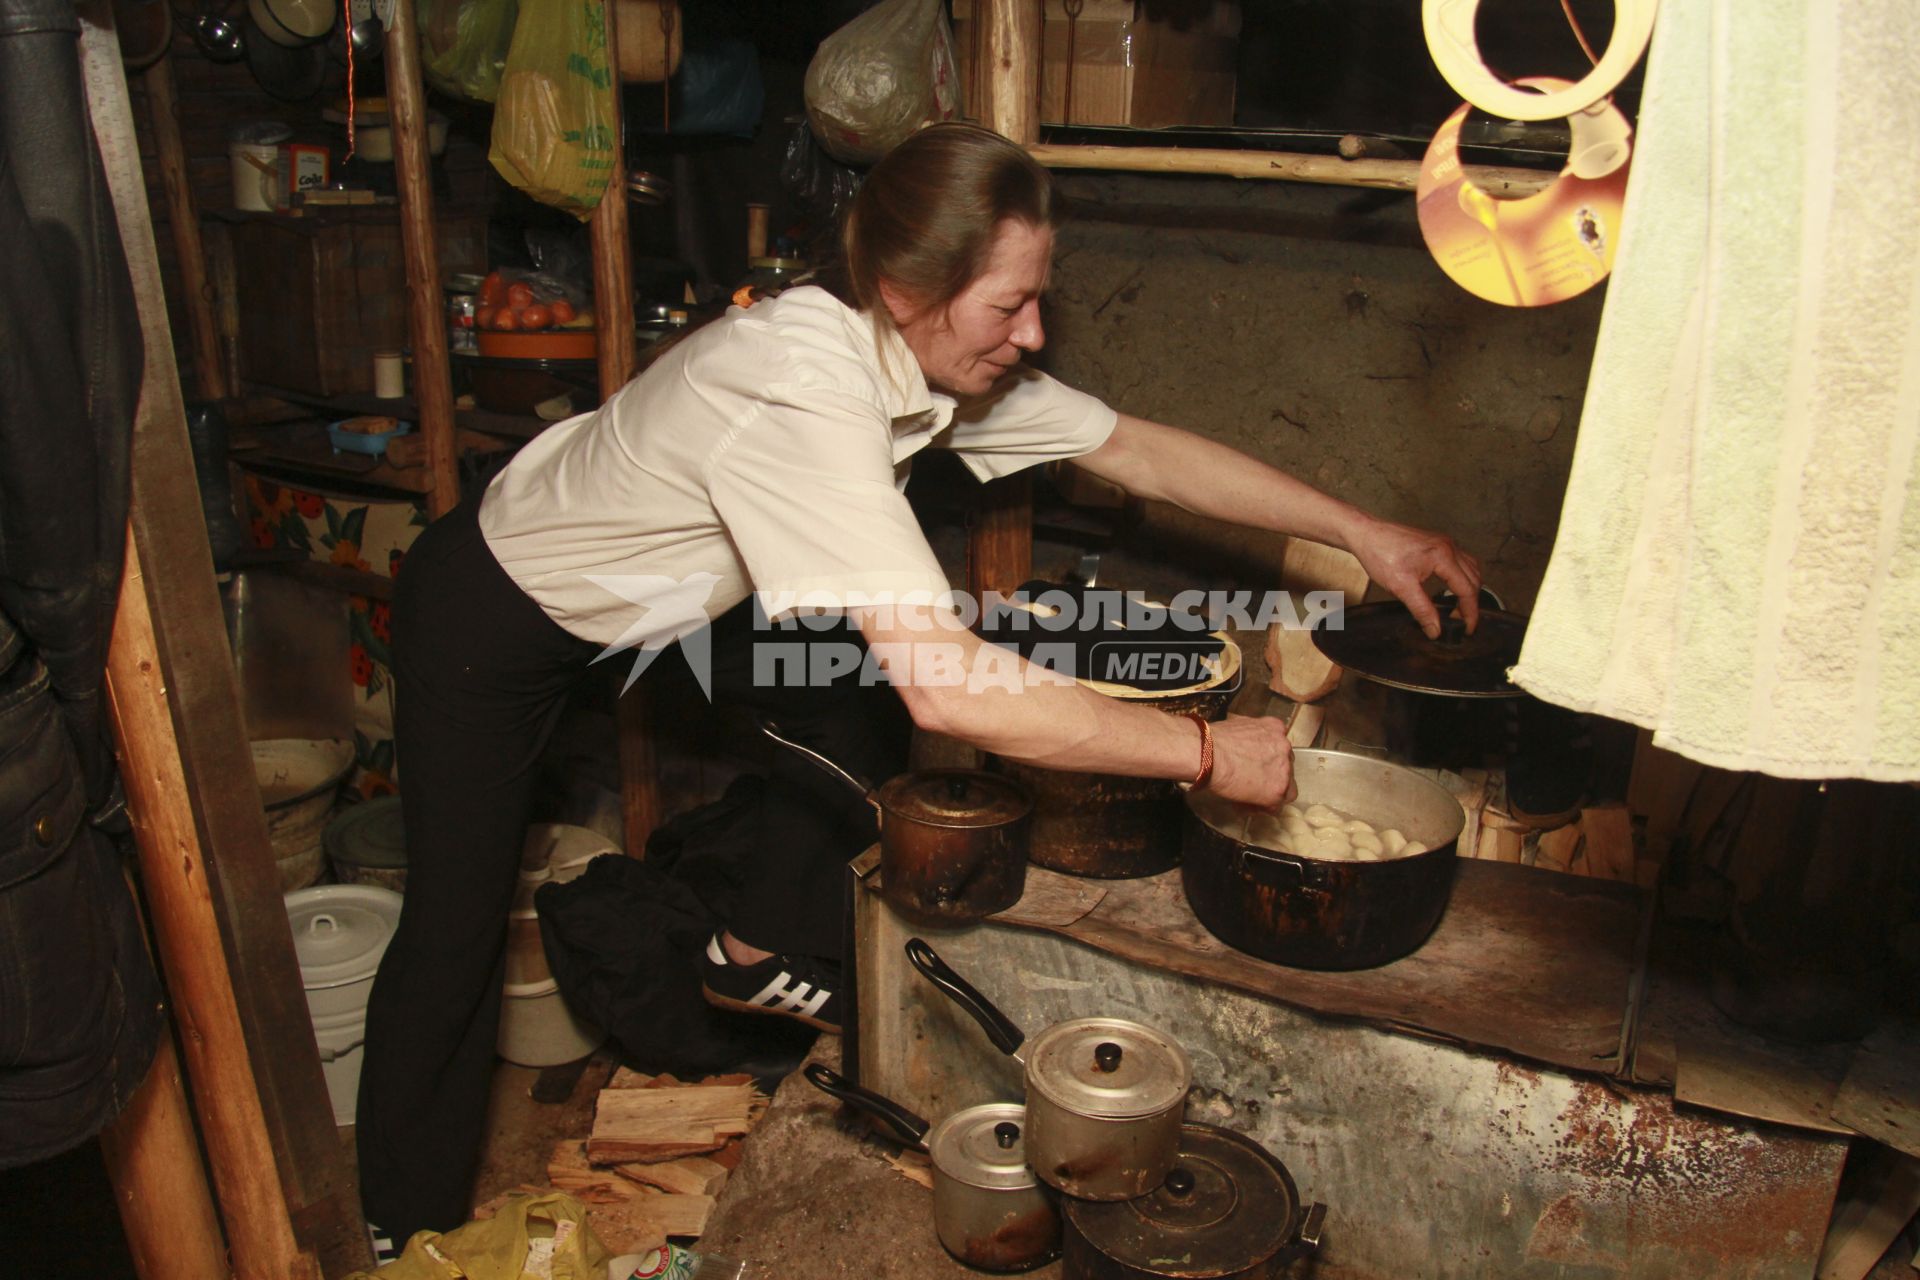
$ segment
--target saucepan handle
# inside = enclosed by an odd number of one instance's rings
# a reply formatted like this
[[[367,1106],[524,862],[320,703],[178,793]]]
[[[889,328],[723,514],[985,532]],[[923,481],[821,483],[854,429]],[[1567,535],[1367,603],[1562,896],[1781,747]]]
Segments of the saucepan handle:
[[[1264,886],[1283,891],[1305,888],[1318,883],[1322,878],[1319,868],[1298,857],[1270,850],[1243,846],[1235,857],[1236,871]]]
[[[853,1084],[835,1071],[821,1063],[810,1063],[802,1071],[808,1081],[825,1093],[883,1122],[909,1145],[924,1148],[924,1137],[929,1128],[928,1122],[889,1098]]]
[[[875,788],[863,779],[825,756],[785,736],[785,731],[774,721],[764,716],[758,716],[755,721],[762,733],[776,743],[788,748],[859,794],[875,810],[876,818],[884,814]]]
[[[949,967],[925,941],[917,937],[908,940],[905,946],[907,956],[916,969],[971,1015],[981,1026],[994,1046],[1006,1055],[1015,1057],[1025,1039],[1024,1032],[970,984]]]
[[[1303,1216],[1295,1236],[1296,1241],[1307,1250],[1317,1250],[1320,1246],[1327,1208],[1324,1204],[1316,1202],[1310,1206]]]

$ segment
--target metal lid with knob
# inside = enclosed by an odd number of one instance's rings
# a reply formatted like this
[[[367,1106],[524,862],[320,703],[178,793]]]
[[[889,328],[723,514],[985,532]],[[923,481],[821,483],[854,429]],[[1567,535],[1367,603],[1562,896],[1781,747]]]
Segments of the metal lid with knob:
[[[1033,799],[1020,783],[982,770],[929,769],[900,775],[881,785],[877,798],[887,814],[901,819],[937,826],[964,828],[997,826],[1024,818],[1032,810]]]
[[[1053,1025],[1033,1039],[1026,1053],[1028,1089],[1071,1113],[1103,1119],[1127,1119],[1155,1115],[1182,1105],[1191,1082],[1191,1062],[1185,1050],[1174,1039],[1151,1027],[1121,1019],[1096,1017],[1071,1020]]]
[[[979,1105],[957,1112],[942,1121],[926,1139],[932,1161],[942,1174],[966,1185],[990,1189],[1016,1189],[1036,1186],[1036,1178],[1027,1165],[1024,1141],[1025,1107],[1012,1102]]]
[[[1257,1142],[1222,1128],[1188,1123],[1182,1126],[1178,1161],[1159,1188],[1135,1200],[1108,1202],[1063,1200],[1064,1212],[1073,1229],[1095,1250],[1136,1273],[1173,1277],[1237,1276],[1313,1247],[1323,1209],[1314,1205],[1311,1240],[1295,1184],[1283,1164]]]

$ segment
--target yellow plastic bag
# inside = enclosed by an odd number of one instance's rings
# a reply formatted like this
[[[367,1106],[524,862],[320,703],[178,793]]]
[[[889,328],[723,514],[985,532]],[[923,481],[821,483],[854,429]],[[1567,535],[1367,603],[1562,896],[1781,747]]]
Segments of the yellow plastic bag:
[[[612,1255],[589,1228],[584,1205],[564,1193],[512,1197],[489,1220],[470,1222],[448,1233],[417,1232],[408,1242],[401,1257],[375,1272],[356,1272],[346,1280],[605,1280]]]
[[[587,0],[522,0],[496,100],[489,160],[503,176],[538,201],[588,217],[605,194],[615,160],[617,93],[607,51],[604,4]]]

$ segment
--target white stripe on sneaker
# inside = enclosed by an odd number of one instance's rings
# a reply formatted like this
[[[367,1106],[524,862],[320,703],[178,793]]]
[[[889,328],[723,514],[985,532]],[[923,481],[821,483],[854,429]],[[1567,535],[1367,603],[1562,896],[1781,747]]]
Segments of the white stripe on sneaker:
[[[803,981],[790,987],[791,974],[784,970],[748,1002],[756,1006],[772,1008],[806,1017],[814,1017],[831,997],[831,991]]]
[[[731,963],[722,946],[719,935],[715,934],[710,938],[707,949],[707,959],[716,965],[725,966]]]

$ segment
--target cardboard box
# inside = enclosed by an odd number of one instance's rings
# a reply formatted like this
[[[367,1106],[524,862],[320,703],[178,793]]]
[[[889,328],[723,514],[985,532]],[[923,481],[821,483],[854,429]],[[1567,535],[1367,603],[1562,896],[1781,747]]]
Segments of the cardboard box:
[[[1192,125],[1229,126],[1234,123],[1237,48],[1242,19],[1238,0],[1193,0],[1150,18],[1144,0],[1084,0],[1077,18],[1069,21],[1065,0],[1045,0],[1041,55],[1040,119],[1043,124],[1106,125],[1158,128]],[[974,115],[985,90],[972,74],[976,24],[972,21],[974,0],[954,0],[954,35],[967,114]],[[1072,67],[1070,103],[1068,67]]]

